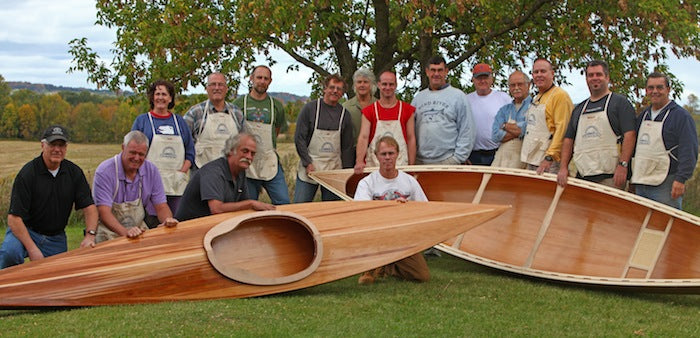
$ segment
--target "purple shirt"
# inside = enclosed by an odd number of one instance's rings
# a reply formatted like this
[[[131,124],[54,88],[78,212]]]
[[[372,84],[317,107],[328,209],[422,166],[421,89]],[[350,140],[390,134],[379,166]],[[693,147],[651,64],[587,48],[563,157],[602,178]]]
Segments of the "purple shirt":
[[[166,198],[161,178],[157,168],[152,162],[145,159],[133,181],[126,178],[121,159],[122,152],[113,157],[102,162],[96,169],[93,184],[93,196],[96,206],[107,206],[112,207],[113,203],[122,203],[126,201],[132,201],[137,199],[139,195],[139,183],[142,182],[142,189],[141,200],[149,215],[156,215],[156,213],[154,205],[166,203]],[[118,172],[119,184],[116,196],[113,195],[116,187],[115,166],[115,158],[118,165]]]

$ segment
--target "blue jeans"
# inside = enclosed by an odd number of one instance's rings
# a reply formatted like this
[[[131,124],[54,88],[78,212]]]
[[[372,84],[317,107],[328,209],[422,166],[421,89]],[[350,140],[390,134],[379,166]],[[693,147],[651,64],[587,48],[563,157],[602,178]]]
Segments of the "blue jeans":
[[[0,252],[0,269],[24,263],[25,258],[28,257],[28,252],[20,241],[14,235],[8,226]],[[38,247],[44,256],[46,257],[62,253],[67,251],[67,242],[65,233],[51,236],[44,235],[27,228],[27,230],[31,238]]]
[[[494,160],[496,149],[491,150],[474,150],[469,154],[468,160],[471,165],[479,165],[490,166]]]
[[[672,187],[675,175],[668,175],[666,179],[661,184],[657,186],[644,185],[640,184],[635,185],[635,191],[637,195],[662,203],[678,209],[682,209],[682,195],[676,199],[672,199],[671,194]]]
[[[270,197],[272,204],[276,205],[289,204],[290,202],[287,184],[286,184],[284,172],[282,166],[278,162],[278,171],[274,178],[268,181],[249,178],[246,178],[247,183],[248,197],[253,200],[257,200],[262,187],[264,187]]]
[[[309,202],[313,201],[313,199],[319,186],[318,184],[313,184],[300,180],[297,176],[296,181],[296,185],[294,195],[294,203],[302,203]],[[321,193],[322,201],[331,201],[340,200],[340,198],[330,191],[323,187],[321,187]]]

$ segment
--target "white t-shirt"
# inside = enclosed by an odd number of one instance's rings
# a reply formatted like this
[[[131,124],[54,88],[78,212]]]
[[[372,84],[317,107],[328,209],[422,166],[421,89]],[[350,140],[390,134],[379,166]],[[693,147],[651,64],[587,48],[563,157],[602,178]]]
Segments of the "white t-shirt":
[[[468,94],[466,99],[469,101],[476,126],[476,138],[473,150],[490,150],[498,148],[500,144],[499,142],[494,142],[491,137],[493,123],[498,110],[505,105],[511,103],[512,99],[508,94],[493,89],[487,96],[480,96],[475,92]]]
[[[413,201],[428,201],[420,185],[414,177],[401,171],[396,178],[390,179],[384,178],[379,171],[375,171],[361,180],[358,185],[354,196],[354,200],[395,200],[401,198]]]

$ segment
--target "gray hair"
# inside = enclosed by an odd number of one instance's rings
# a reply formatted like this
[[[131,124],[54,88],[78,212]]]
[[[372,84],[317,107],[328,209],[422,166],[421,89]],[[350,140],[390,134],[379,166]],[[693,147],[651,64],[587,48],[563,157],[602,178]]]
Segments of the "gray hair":
[[[353,75],[353,90],[354,88],[354,82],[360,78],[366,78],[369,80],[370,84],[370,89],[371,95],[375,94],[377,90],[377,83],[376,78],[374,74],[370,69],[363,67],[356,70]]]
[[[231,154],[235,154],[237,149],[241,142],[241,141],[245,136],[253,140],[256,144],[258,143],[255,137],[251,134],[247,132],[243,131],[237,134],[230,137],[226,140],[222,153],[224,157],[228,157]]]
[[[128,133],[124,136],[122,145],[125,147],[128,146],[129,143],[133,141],[137,144],[146,144],[147,148],[149,147],[149,141],[146,135],[142,132],[137,130],[133,130]]]
[[[517,74],[521,74],[523,77],[526,83],[531,83],[531,80],[526,73],[520,70],[514,70],[509,76],[509,80],[510,78],[510,77]]]
[[[226,75],[223,74],[223,73],[217,71],[210,73],[207,77],[207,85],[209,84],[211,76],[216,75],[221,75],[224,79],[225,84],[228,81]]]

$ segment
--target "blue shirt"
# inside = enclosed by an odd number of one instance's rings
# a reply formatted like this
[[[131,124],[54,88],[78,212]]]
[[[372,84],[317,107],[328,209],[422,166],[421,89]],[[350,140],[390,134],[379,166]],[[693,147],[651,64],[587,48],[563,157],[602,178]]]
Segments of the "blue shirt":
[[[526,119],[526,113],[533,99],[529,96],[523,100],[520,108],[516,112],[514,101],[501,107],[495,116],[492,128],[492,141],[500,143],[507,133],[503,129],[502,131],[501,126],[509,121],[509,117],[516,121],[516,125],[521,129],[520,139],[522,139],[525,134],[527,124]]]
[[[152,114],[153,122],[153,129],[148,114],[149,113],[138,115],[133,124],[131,130],[137,130],[143,132],[149,140],[149,144],[152,144],[153,134],[153,130],[154,128],[157,134],[161,134],[160,131],[162,126],[168,126],[174,130],[175,135],[180,135],[183,140],[185,151],[185,159],[190,161],[193,165],[195,156],[194,143],[190,129],[182,116],[176,115],[171,113],[171,116],[165,117],[158,117]],[[176,128],[173,116],[177,119],[178,128]]]

